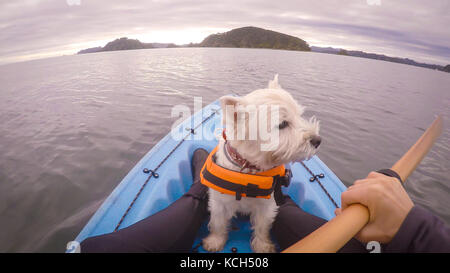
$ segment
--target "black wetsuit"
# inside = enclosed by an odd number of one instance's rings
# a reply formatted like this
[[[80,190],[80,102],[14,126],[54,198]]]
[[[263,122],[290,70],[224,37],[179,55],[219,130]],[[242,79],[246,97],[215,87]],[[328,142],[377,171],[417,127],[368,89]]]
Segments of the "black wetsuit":
[[[88,238],[81,243],[81,252],[190,252],[199,228],[208,216],[207,205],[207,188],[199,183],[195,183],[189,191],[167,208],[132,225],[112,233]],[[397,234],[389,245],[383,246],[383,252],[450,252],[450,229],[443,224],[439,219],[423,209],[416,206],[411,211],[405,220]],[[301,239],[325,223],[325,220],[307,213],[298,207],[290,198],[286,196],[284,204],[280,208],[272,228],[272,235],[279,245],[280,249],[285,249]],[[367,252],[365,245],[353,238],[339,252]]]

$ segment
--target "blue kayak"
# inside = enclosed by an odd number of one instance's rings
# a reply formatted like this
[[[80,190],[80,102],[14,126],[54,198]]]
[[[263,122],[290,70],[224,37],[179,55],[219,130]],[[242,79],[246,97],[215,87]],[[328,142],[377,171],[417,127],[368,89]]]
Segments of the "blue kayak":
[[[221,134],[221,117],[222,113],[218,100],[202,109],[176,127],[147,153],[123,179],[92,217],[74,241],[80,242],[89,237],[112,232],[117,229],[125,228],[139,221],[164,209],[187,192],[193,182],[191,171],[191,159],[195,150],[200,147],[210,151],[219,143],[216,137]],[[290,185],[282,190],[289,195],[302,209],[309,213],[327,220],[333,219],[335,207],[340,206],[340,195],[346,188],[340,180],[318,157],[314,156],[310,160],[288,164],[287,168],[291,169],[293,175]],[[252,252],[250,245],[251,231],[248,217],[238,217],[232,222],[233,228],[229,234],[229,238],[222,252]],[[207,226],[208,218],[203,224],[192,247],[194,252],[206,252],[201,246],[201,241],[208,233]]]

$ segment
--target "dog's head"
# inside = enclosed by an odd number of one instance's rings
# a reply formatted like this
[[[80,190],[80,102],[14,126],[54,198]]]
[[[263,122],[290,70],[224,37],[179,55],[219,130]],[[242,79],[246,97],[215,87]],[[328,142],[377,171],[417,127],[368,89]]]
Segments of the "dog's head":
[[[270,83],[267,89],[256,90],[243,97],[224,96],[220,99],[223,112],[223,124],[226,129],[227,139],[240,155],[253,164],[263,169],[267,169],[293,161],[300,161],[311,157],[316,153],[321,141],[319,134],[319,123],[314,117],[307,119],[301,117],[305,109],[297,103],[289,93],[282,89],[278,82],[278,74]]]

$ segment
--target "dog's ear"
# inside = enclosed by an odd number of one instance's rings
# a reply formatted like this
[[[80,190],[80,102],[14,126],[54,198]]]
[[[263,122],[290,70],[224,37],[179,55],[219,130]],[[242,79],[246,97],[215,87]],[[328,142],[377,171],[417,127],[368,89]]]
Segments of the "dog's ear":
[[[225,110],[227,106],[231,107],[235,107],[236,108],[238,104],[240,99],[239,97],[229,96],[223,96],[219,99],[220,101],[222,110]]]
[[[240,101],[240,99],[239,97],[229,96],[224,96],[219,99],[224,117],[225,119],[225,116],[233,115],[234,117],[234,113],[235,113]]]
[[[224,96],[219,99],[220,101],[221,106],[223,115],[222,123],[227,127],[228,127],[228,132],[237,126],[237,109],[239,105],[240,101],[240,97],[228,96]]]
[[[268,88],[271,89],[282,89],[282,88],[278,82],[278,74],[275,75],[273,80],[269,81]]]

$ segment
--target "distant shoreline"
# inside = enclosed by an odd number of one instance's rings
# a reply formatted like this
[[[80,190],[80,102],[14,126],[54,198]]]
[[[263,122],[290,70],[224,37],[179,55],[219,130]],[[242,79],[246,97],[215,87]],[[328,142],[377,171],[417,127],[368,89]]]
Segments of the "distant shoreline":
[[[340,55],[372,59],[404,64],[448,72],[450,72],[450,64],[445,66],[436,64],[420,63],[408,58],[404,58],[387,56],[383,54],[369,53],[362,51],[347,50],[339,48],[325,47],[309,46],[307,42],[297,37],[273,31],[255,27],[244,27],[222,33],[214,34],[208,36],[200,43],[193,43],[182,45],[178,45],[171,43],[143,43],[138,40],[124,37],[115,40],[108,43],[103,47],[98,47],[88,48],[80,51],[76,54],[84,54],[109,51],[162,48],[181,48],[204,47],[244,48],[258,48],[301,51],[305,51]]]

